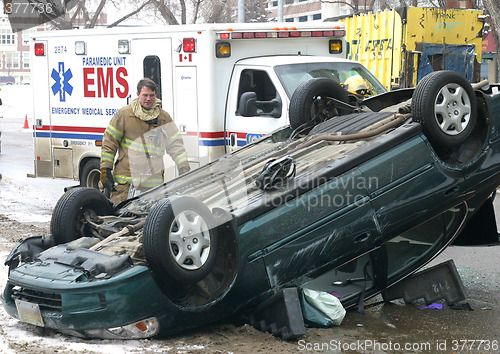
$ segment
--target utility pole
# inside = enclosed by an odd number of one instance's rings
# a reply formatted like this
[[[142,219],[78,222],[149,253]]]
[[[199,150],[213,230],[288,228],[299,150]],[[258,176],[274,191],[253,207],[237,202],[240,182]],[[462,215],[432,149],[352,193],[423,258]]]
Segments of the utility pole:
[[[238,0],[238,23],[244,23],[245,21],[245,5],[244,0]]]

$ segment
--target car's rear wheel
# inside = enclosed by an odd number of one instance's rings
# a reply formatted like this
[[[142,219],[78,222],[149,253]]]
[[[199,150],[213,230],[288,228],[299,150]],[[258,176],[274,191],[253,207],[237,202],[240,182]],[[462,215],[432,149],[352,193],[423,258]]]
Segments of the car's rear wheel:
[[[197,283],[207,276],[212,270],[216,258],[217,238],[215,230],[215,220],[209,209],[201,202],[195,198],[185,196],[165,199],[157,203],[147,217],[143,233],[143,243],[145,256],[150,269],[160,287],[169,286],[173,283],[178,283],[186,285]],[[170,289],[161,289],[168,292]]]
[[[349,113],[349,111],[338,107],[338,105],[332,98],[341,101],[345,103],[349,103],[349,98],[347,93],[340,84],[332,80],[325,78],[316,78],[301,83],[297,88],[293,94],[290,101],[289,117],[291,127],[295,129],[311,121],[319,123],[335,116]]]
[[[59,200],[54,208],[50,228],[56,244],[69,242],[84,236],[93,237],[89,223],[87,222],[87,218],[97,221],[97,216],[111,215],[113,212],[113,207],[110,201],[98,189],[83,187],[68,190]]]
[[[465,77],[456,72],[450,71],[437,71],[430,74],[423,78],[416,88],[412,100],[412,112],[413,120],[422,124],[424,133],[432,144],[436,147],[441,148],[453,148],[463,143],[470,135],[474,129],[477,119],[477,101],[472,87]]]

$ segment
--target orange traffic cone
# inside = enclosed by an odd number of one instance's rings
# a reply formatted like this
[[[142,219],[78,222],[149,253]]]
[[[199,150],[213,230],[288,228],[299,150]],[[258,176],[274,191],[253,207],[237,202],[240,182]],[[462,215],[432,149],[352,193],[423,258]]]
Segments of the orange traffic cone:
[[[29,128],[27,117],[27,113],[25,116],[25,119],[23,128]]]

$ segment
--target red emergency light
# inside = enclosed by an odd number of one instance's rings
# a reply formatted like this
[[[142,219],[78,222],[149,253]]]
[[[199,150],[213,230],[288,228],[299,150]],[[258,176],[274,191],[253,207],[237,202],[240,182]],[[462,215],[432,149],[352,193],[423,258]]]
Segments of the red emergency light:
[[[196,50],[196,43],[195,38],[183,38],[183,51],[186,52],[195,52]]]
[[[35,43],[34,46],[34,50],[35,56],[45,56],[44,43]]]

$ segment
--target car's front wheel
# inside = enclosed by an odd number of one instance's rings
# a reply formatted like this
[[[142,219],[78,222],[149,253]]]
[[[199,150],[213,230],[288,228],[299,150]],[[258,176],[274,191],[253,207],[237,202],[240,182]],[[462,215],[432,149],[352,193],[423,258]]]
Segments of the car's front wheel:
[[[453,148],[463,143],[471,134],[476,124],[477,116],[477,101],[472,87],[465,77],[456,72],[450,71],[438,71],[429,74],[422,79],[417,86],[413,95],[411,105],[413,120],[422,124],[424,133],[432,144],[436,147],[441,148]]]
[[[217,236],[215,230],[215,220],[209,209],[201,202],[195,198],[184,196],[182,197],[171,197],[158,202],[148,215],[143,233],[143,243],[145,256],[150,269],[160,286],[168,286],[174,282],[186,285],[197,283],[204,278],[211,272],[216,258],[217,242]]]

